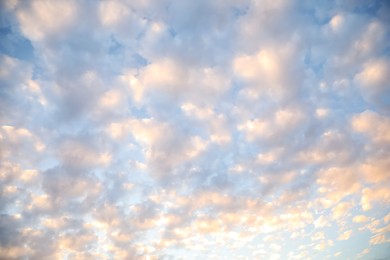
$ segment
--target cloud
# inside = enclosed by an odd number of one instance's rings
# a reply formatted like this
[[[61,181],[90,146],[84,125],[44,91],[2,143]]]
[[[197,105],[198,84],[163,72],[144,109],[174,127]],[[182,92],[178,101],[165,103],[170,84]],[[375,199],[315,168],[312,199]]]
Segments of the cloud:
[[[330,168],[318,173],[322,174],[317,179],[317,183],[320,185],[319,192],[324,194],[323,201],[325,207],[333,205],[341,200],[346,196],[353,194],[358,191],[361,186],[354,171],[350,169],[336,168]]]
[[[64,3],[38,2],[34,2],[29,4],[27,8],[23,9],[16,10],[16,15],[19,21],[22,32],[28,37],[33,40],[41,40],[45,37],[49,37],[57,34],[61,31],[67,28],[71,22],[75,20],[76,10],[77,12],[75,3],[71,2]]]
[[[330,225],[328,221],[327,221],[325,217],[321,216],[319,218],[315,220],[314,224],[316,228],[320,228],[323,227],[328,226]]]
[[[311,3],[280,0],[255,2],[244,0],[186,2],[173,0],[104,2],[54,1],[5,1],[1,2],[0,48],[0,258],[54,259],[58,258],[93,259],[111,258],[126,259],[152,258],[221,259],[239,258],[290,259],[372,256],[382,257],[380,247],[388,244],[388,213],[383,205],[389,202],[389,101],[388,94],[389,50],[388,3],[376,1],[369,5],[359,1]],[[352,244],[355,236],[368,247],[355,250]]]
[[[390,126],[390,123],[388,118],[371,111],[365,111],[358,115],[357,115],[352,118],[352,126],[355,131],[365,134],[372,139],[372,141],[380,143],[388,143],[390,140],[390,136],[389,138],[387,130]],[[374,124],[376,127],[374,130]]]
[[[390,192],[389,188],[381,187],[375,190],[368,188],[363,189],[363,197],[362,195],[361,203],[362,209],[366,211],[372,208],[372,203],[377,201],[381,201],[386,202],[390,199]]]
[[[352,233],[352,230],[349,230],[344,232],[339,236],[339,238],[337,239],[342,240],[347,240],[351,237]]]
[[[332,209],[333,217],[334,219],[338,219],[346,215],[351,208],[351,205],[348,203],[343,202],[338,204]]]
[[[384,243],[389,242],[389,238],[388,240],[385,235],[381,234],[380,234],[373,236],[370,240],[370,244],[376,245]]]
[[[363,215],[357,215],[359,216],[355,216],[353,219],[353,222],[360,223],[362,223],[368,221],[369,219],[367,216]]]
[[[317,232],[317,234],[316,232],[312,238],[312,240],[316,241],[317,240],[321,240],[325,239],[325,236],[323,232]]]
[[[360,73],[356,75],[356,80],[361,87],[363,95],[367,102],[372,103],[376,105],[380,108],[384,109],[384,111],[388,111],[389,107],[389,98],[388,94],[389,88],[387,84],[389,79],[388,77],[390,69],[390,62],[385,59],[376,59],[378,60],[369,61],[364,65],[363,69]]]

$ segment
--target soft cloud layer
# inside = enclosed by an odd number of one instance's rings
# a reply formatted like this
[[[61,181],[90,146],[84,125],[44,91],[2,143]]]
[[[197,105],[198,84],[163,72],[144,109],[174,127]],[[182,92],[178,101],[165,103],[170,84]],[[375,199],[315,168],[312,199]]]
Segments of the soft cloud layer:
[[[229,0],[225,1],[104,1],[100,3],[75,1],[6,1],[0,3],[0,246],[0,258],[9,259],[360,259],[388,259],[390,243],[390,90],[389,21],[390,7],[387,1],[330,1],[326,2]]]

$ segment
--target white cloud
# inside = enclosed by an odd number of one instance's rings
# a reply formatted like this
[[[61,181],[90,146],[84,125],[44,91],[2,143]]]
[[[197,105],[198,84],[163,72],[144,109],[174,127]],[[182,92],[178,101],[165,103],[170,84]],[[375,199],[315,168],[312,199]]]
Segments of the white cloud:
[[[319,171],[320,175],[316,182],[320,185],[319,192],[324,194],[324,197],[322,198],[324,206],[327,207],[331,206],[337,203],[345,197],[352,194],[358,192],[361,186],[358,177],[352,169],[344,168],[330,168],[320,172]],[[344,205],[343,203],[339,205]]]
[[[342,240],[347,240],[351,237],[352,233],[352,230],[349,230],[344,232],[339,236],[339,238],[337,239]]]
[[[321,216],[315,220],[314,224],[316,228],[320,228],[325,227],[330,225],[328,221],[324,216]]]
[[[355,251],[341,249],[350,245],[354,234],[370,245],[388,243],[389,217],[382,206],[389,202],[389,149],[388,84],[389,64],[386,52],[389,47],[386,5],[380,1],[370,6],[358,1],[316,3],[266,0],[256,2],[245,0],[211,1],[144,0],[140,1],[78,2],[72,1],[5,1],[1,3],[0,85],[0,255],[9,258],[55,259],[59,258],[90,259],[114,258],[125,259],[152,258],[221,259],[253,257],[268,259],[299,259],[314,256],[355,258],[364,254],[368,257],[380,254],[375,247]]]
[[[363,195],[361,199],[361,205],[363,210],[366,211],[370,210],[372,208],[372,204],[375,202],[383,202],[388,203],[390,199],[390,190],[386,187],[378,187],[375,189],[366,188],[362,190]]]
[[[362,223],[368,221],[369,219],[367,216],[363,215],[358,215],[354,217],[353,218],[353,222],[360,223]]]
[[[108,26],[112,26],[118,24],[124,18],[128,17],[131,11],[125,4],[118,1],[112,1],[108,2],[102,2],[99,7],[99,13],[101,20],[102,24]]]
[[[386,143],[390,142],[390,137],[388,129],[390,128],[390,120],[386,117],[376,113],[372,111],[365,111],[362,113],[357,115],[352,118],[352,126],[355,131],[366,134],[375,142],[382,143]]]
[[[339,219],[345,216],[352,207],[353,206],[349,203],[343,202],[338,204],[332,209],[333,217],[335,220]]]
[[[38,1],[36,2],[31,2],[26,9],[22,4],[17,10],[16,15],[20,24],[21,31],[32,40],[39,41],[47,37],[58,35],[58,33],[67,28],[71,23],[75,21],[77,10],[76,2],[70,1],[65,2],[57,1]]]

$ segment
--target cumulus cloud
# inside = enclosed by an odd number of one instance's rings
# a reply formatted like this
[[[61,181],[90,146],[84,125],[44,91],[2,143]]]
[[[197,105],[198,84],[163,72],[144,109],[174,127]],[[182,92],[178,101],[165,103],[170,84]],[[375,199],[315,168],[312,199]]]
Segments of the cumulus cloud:
[[[350,231],[346,231],[341,234],[338,239],[341,240],[347,240],[351,237],[352,231],[353,230],[348,230]]]
[[[368,4],[361,1],[332,1],[313,4],[308,1],[265,0],[191,1],[162,0],[85,2],[75,1],[36,1],[28,2],[7,0],[0,3],[0,240],[0,259],[61,259],[139,259],[148,258],[225,259],[254,258],[275,259],[383,257],[384,248],[388,247],[390,184],[389,53],[389,5],[383,0]],[[355,238],[368,247],[354,250]]]

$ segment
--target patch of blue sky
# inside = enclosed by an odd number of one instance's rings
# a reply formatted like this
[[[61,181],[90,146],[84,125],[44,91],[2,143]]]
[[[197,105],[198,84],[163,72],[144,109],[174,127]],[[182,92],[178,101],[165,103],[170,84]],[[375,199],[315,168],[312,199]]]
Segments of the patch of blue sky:
[[[0,53],[22,60],[29,61],[33,61],[34,57],[34,48],[31,43],[31,41],[19,34],[13,31],[11,25],[6,27],[0,27],[0,38],[2,39],[0,42]]]

